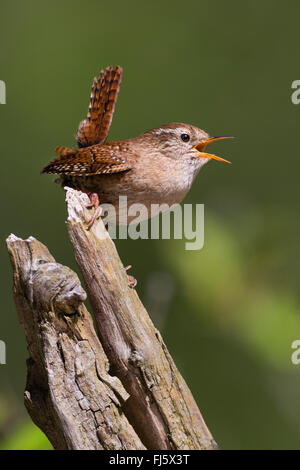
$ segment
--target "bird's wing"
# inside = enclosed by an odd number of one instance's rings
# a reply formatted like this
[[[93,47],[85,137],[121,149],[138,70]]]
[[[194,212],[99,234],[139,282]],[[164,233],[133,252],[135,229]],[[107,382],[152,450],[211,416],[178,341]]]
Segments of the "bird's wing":
[[[123,69],[120,66],[114,67],[109,66],[105,71],[101,70],[98,78],[94,78],[91,94],[87,118],[80,123],[77,134],[76,139],[79,147],[86,147],[97,144],[103,144],[108,136],[113,115],[120,87]]]
[[[54,150],[61,155],[49,163],[42,171],[42,173],[55,174],[63,174],[68,175],[85,176],[101,174],[107,174],[118,173],[130,170],[131,168],[125,156],[123,156],[125,152],[120,150],[118,145],[107,144],[105,145],[98,145],[77,150],[73,150],[65,147],[59,147]]]

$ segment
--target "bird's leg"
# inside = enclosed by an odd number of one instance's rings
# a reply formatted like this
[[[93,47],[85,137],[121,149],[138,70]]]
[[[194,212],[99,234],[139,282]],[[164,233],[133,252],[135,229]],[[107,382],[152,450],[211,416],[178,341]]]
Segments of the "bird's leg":
[[[90,203],[85,207],[89,208],[93,208],[94,206],[94,214],[90,220],[87,225],[87,230],[89,230],[92,226],[97,218],[100,216],[101,212],[100,203],[99,198],[97,193],[88,193],[89,199],[90,199]]]
[[[131,275],[127,275],[128,277],[128,284],[130,288],[135,288],[137,284],[137,280]],[[133,266],[129,265],[125,267],[125,270],[128,271]]]

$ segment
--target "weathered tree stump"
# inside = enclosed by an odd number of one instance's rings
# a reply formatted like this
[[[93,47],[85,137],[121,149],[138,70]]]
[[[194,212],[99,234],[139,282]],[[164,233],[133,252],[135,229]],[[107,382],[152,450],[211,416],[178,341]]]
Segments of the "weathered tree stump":
[[[67,227],[74,250],[76,259],[82,273],[91,304],[98,332],[97,338],[90,315],[83,304],[86,296],[75,273],[68,268],[56,263],[46,247],[32,237],[27,240],[22,240],[13,235],[6,239],[14,271],[14,294],[20,321],[25,333],[30,357],[27,363],[28,373],[25,395],[25,404],[34,422],[45,432],[55,449],[217,449],[216,445],[186,384],[176,367],[159,333],[151,321],[136,292],[128,286],[128,279],[115,247],[106,230],[101,219],[97,220],[90,230],[86,230],[86,222],[91,216],[87,207],[88,197],[84,194],[66,187],[68,214]]]

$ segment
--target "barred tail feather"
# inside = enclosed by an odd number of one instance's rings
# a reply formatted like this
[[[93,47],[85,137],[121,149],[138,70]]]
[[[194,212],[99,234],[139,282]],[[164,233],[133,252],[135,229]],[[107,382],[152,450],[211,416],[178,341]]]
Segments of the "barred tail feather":
[[[105,71],[101,70],[98,78],[94,78],[92,88],[87,118],[80,123],[77,134],[76,139],[79,147],[86,147],[91,145],[104,143],[108,135],[121,83],[122,75],[122,67],[113,67],[109,66]]]

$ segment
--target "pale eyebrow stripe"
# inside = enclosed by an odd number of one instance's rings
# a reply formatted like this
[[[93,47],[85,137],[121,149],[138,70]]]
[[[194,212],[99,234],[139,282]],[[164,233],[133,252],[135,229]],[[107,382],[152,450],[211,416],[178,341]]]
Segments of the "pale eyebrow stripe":
[[[176,134],[179,132],[177,131],[184,132],[182,129],[178,128],[175,129],[159,129],[155,131],[155,133],[156,135],[167,134],[167,133],[172,134]]]

